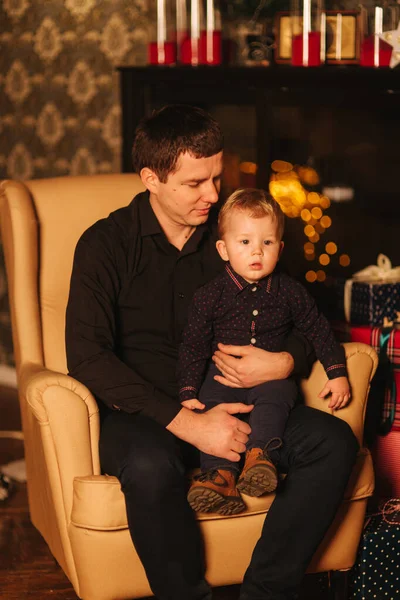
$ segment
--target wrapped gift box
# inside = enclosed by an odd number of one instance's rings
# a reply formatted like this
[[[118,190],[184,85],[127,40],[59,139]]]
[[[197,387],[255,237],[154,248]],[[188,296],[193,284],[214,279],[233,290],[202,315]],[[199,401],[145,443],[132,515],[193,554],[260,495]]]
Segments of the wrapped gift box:
[[[386,499],[392,497],[400,497],[400,329],[390,328],[374,328],[373,327],[352,327],[350,331],[351,340],[368,344],[375,348],[379,356],[379,365],[375,376],[372,382],[368,402],[365,426],[365,434],[366,442],[371,446],[376,482],[374,495],[376,499]]]
[[[383,324],[385,318],[391,321],[396,320],[398,311],[400,313],[400,283],[370,283],[353,281],[351,288],[350,311],[349,310],[348,320],[351,324],[358,325],[366,325],[379,326]]]
[[[400,330],[395,327],[387,328],[363,326],[364,327],[351,327],[350,332],[351,341],[364,343],[370,345],[377,351],[380,362],[377,373],[371,385],[372,393],[382,394],[381,419],[382,423],[391,420],[390,426],[383,433],[393,430],[400,431]]]
[[[387,522],[382,514],[370,518],[365,526],[360,545],[356,564],[352,571],[352,600],[398,600],[400,596],[400,522]]]
[[[391,261],[383,254],[378,256],[377,265],[371,265],[353,275],[352,279],[346,281],[344,291],[344,310],[347,321],[353,325],[361,325],[382,326],[386,320],[391,322],[396,321],[400,312],[400,267],[392,268]]]

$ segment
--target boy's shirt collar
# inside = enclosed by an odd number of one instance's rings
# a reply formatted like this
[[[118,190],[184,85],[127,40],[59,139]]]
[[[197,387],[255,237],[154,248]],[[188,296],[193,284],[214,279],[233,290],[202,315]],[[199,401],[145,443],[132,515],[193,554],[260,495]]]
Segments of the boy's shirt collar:
[[[232,289],[232,293],[237,294],[249,286],[253,287],[255,286],[260,289],[264,290],[268,293],[272,294],[276,294],[278,290],[278,275],[274,272],[268,275],[262,279],[255,283],[251,283],[247,282],[244,278],[234,271],[229,262],[225,266],[226,279],[230,282],[230,285]]]

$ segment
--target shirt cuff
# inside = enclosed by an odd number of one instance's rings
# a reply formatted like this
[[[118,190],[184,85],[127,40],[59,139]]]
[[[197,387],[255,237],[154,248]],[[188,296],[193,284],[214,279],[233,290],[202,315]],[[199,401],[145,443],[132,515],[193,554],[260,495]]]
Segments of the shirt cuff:
[[[196,398],[197,398],[198,393],[195,387],[190,386],[186,386],[182,388],[181,388],[179,392],[179,398],[180,402],[191,399]]]
[[[148,401],[141,411],[141,414],[153,419],[164,427],[166,427],[176,416],[182,409],[182,407],[176,399],[169,396],[159,390],[155,389],[153,395]]]
[[[346,366],[345,364],[334,364],[326,369],[326,372],[330,380],[340,377],[346,377],[348,376]]]

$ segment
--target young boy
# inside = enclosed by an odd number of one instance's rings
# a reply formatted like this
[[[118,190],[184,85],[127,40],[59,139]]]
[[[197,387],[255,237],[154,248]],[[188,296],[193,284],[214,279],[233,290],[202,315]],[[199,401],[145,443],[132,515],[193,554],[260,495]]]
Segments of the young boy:
[[[194,297],[180,350],[178,367],[180,398],[182,405],[193,410],[207,410],[219,403],[240,402],[255,406],[249,416],[251,431],[246,449],[245,463],[239,477],[239,464],[202,453],[201,458],[201,474],[195,479],[188,493],[188,501],[194,510],[202,512],[215,512],[226,515],[239,513],[246,508],[239,492],[252,496],[258,496],[276,489],[278,480],[276,467],[286,422],[290,411],[295,405],[298,392],[294,379],[269,381],[249,389],[225,387],[214,378],[220,373],[210,360],[219,343],[241,345],[253,345],[269,351],[281,351],[288,333],[295,326],[310,340],[326,371],[329,380],[320,396],[331,393],[330,408],[339,409],[347,405],[350,395],[343,348],[336,342],[327,320],[317,309],[314,301],[302,285],[287,275],[274,271],[283,248],[284,215],[276,201],[261,189],[241,189],[232,194],[221,209],[218,222],[220,238],[217,242],[217,250],[226,264],[225,272],[198,290]]]

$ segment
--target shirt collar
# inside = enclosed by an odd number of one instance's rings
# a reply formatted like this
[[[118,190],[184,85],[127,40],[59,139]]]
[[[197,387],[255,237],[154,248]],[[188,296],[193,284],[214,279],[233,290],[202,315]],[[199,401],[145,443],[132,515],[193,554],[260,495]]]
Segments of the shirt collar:
[[[229,262],[225,266],[226,279],[227,279],[232,289],[233,293],[238,294],[244,289],[250,286],[253,287],[255,286],[266,291],[268,293],[275,295],[277,291],[278,287],[278,277],[276,273],[272,273],[259,281],[255,283],[249,283],[242,277],[234,271]]]
[[[151,206],[149,198],[149,192],[145,191],[137,196],[135,200],[138,204],[138,211],[140,222],[141,229],[141,233],[142,237],[152,235],[158,234],[162,233],[162,229],[159,223]]]

